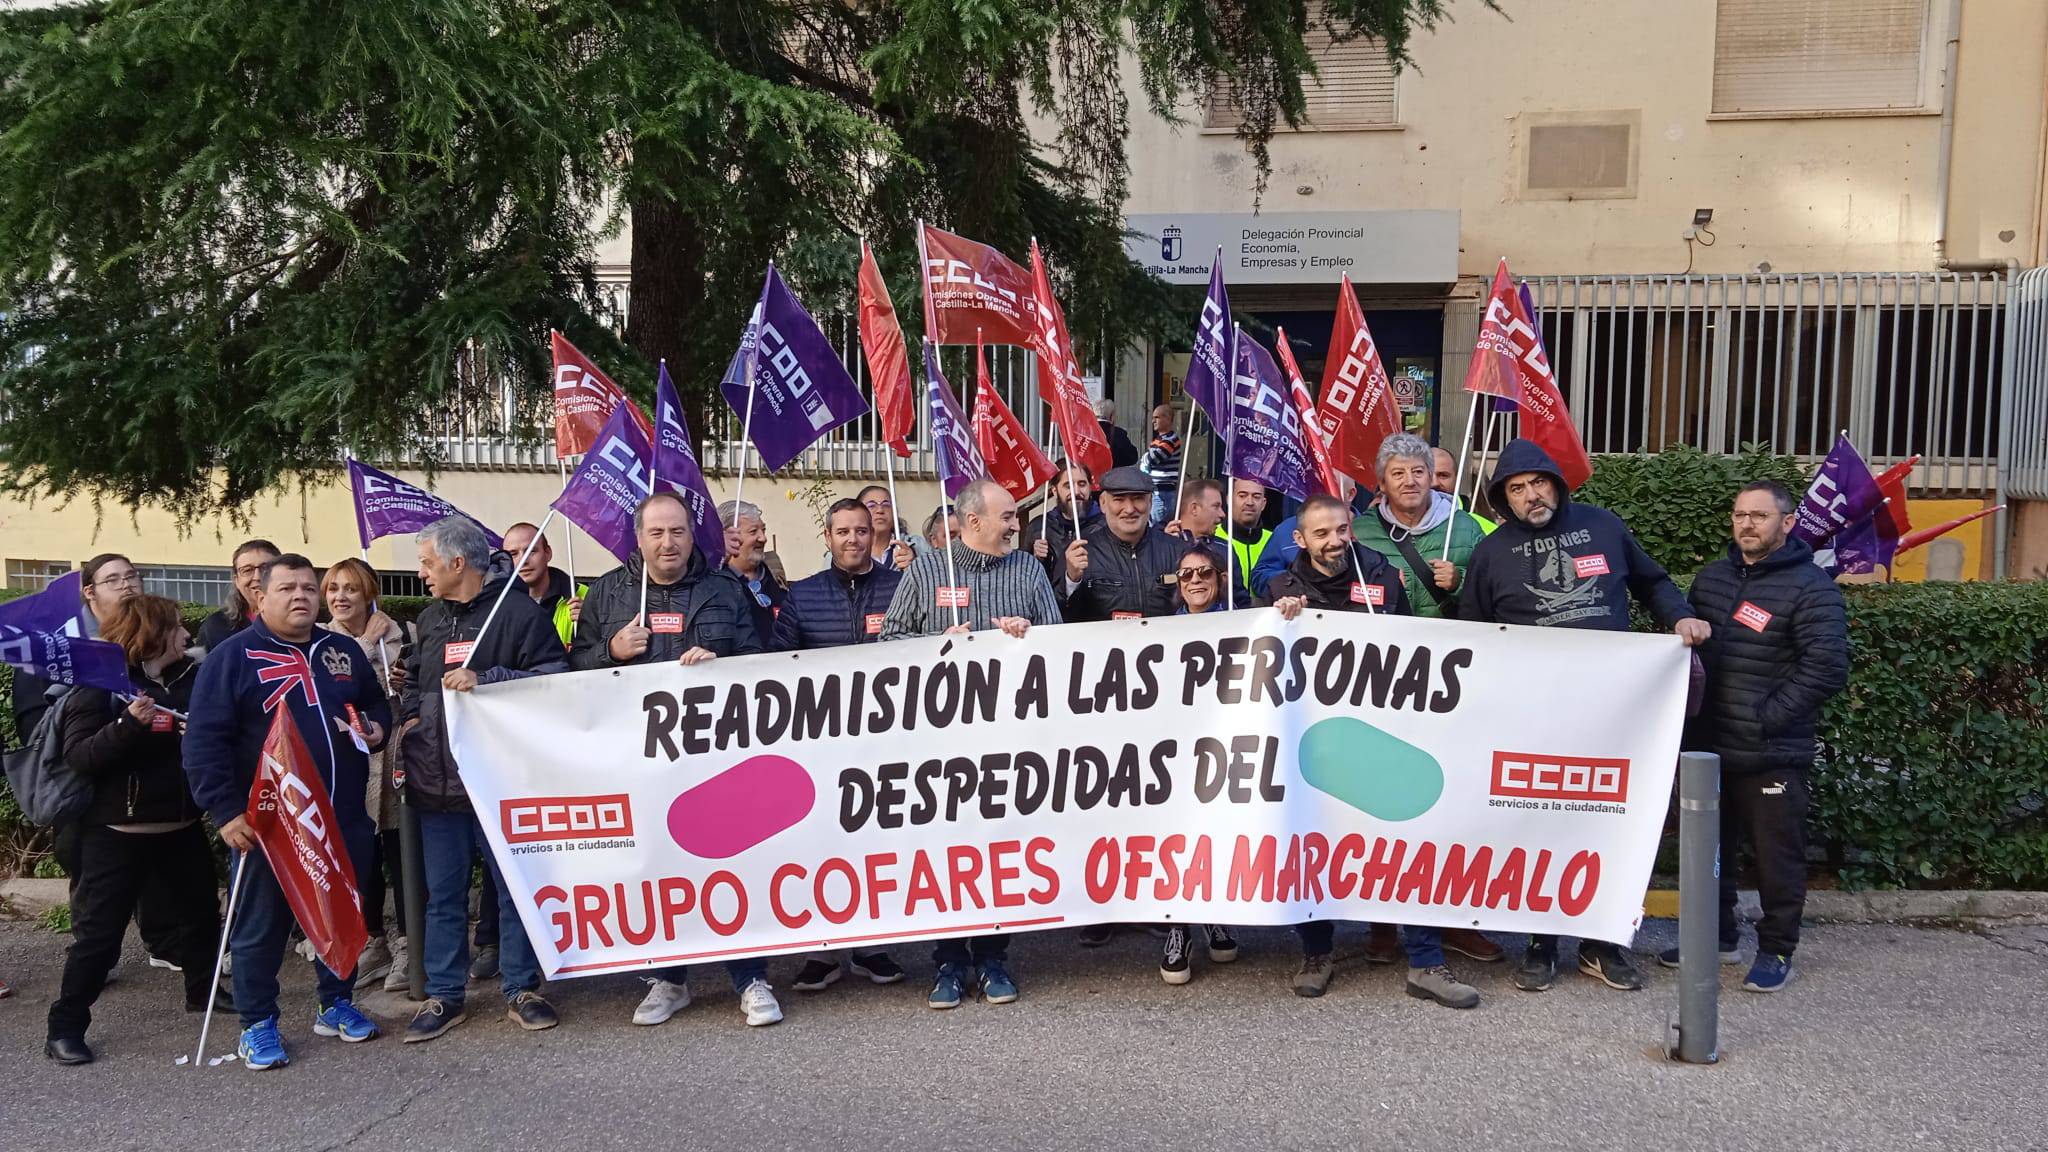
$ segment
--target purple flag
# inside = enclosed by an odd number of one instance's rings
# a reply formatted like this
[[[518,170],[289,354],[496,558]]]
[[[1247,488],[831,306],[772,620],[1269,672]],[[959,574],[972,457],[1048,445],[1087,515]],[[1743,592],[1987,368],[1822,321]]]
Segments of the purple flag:
[[[1310,477],[1313,473],[1304,444],[1299,413],[1291,401],[1290,387],[1271,355],[1252,336],[1236,331],[1236,364],[1231,391],[1232,415],[1229,440],[1229,473],[1233,478],[1254,479],[1298,499],[1306,499],[1312,490]]]
[[[869,411],[869,405],[831,344],[782,281],[771,262],[759,301],[721,385],[721,392],[743,422],[769,471],[779,470],[827,433]]]
[[[1825,459],[1797,510],[1794,534],[1815,548],[1817,554],[1839,532],[1865,518],[1882,504],[1883,495],[1873,475],[1847,436],[1843,434]]]
[[[1897,551],[1898,533],[1888,509],[1881,506],[1857,521],[1843,528],[1823,547],[1816,550],[1815,562],[1832,574],[1870,574],[1881,566],[1889,569]]]
[[[33,630],[10,624],[0,626],[0,663],[20,669],[53,683],[94,686],[122,694],[133,694],[135,690],[128,676],[125,654],[120,646],[106,641],[92,640],[53,631]]]
[[[88,634],[88,624],[82,597],[80,572],[73,571],[54,579],[41,591],[0,604],[0,625],[28,632],[44,632],[82,638]]]
[[[650,469],[651,448],[638,420],[631,415],[631,400],[618,404],[558,498],[552,506],[624,564],[636,549],[633,516],[639,504],[653,490]]]
[[[694,451],[685,416],[664,359],[659,365],[655,417],[656,438],[653,472],[656,483],[670,486],[682,496],[691,511],[695,547],[714,568],[724,559],[724,530]]]
[[[952,390],[939,369],[935,348],[928,341],[923,348],[928,387],[927,396],[935,461],[947,499],[954,499],[970,482],[987,476],[986,466],[974,440],[971,429]]]
[[[1185,393],[1209,416],[1212,428],[1222,429],[1228,425],[1227,382],[1230,378],[1230,343],[1233,325],[1222,269],[1221,248],[1213,264],[1210,283],[1198,321],[1191,360],[1184,384]]]
[[[1540,322],[1528,284],[1525,279],[1518,284],[1518,294],[1524,314],[1528,317],[1533,334],[1536,353],[1544,363],[1552,363],[1548,357]],[[1519,406],[1510,395],[1495,395],[1491,409],[1496,412],[1516,412]]]
[[[493,549],[502,547],[502,537],[445,500],[396,477],[350,458],[348,465],[361,546],[367,549],[374,540],[385,536],[415,532],[451,515],[461,516],[482,527]]]

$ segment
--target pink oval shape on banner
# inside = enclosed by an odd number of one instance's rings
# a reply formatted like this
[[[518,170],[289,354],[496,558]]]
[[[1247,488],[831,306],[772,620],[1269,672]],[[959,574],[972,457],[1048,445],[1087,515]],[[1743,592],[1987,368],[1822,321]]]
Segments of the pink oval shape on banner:
[[[732,857],[799,823],[811,810],[815,801],[815,787],[809,772],[795,761],[778,755],[759,755],[743,761],[684,792],[670,805],[667,828],[680,848],[699,857],[721,859]]]

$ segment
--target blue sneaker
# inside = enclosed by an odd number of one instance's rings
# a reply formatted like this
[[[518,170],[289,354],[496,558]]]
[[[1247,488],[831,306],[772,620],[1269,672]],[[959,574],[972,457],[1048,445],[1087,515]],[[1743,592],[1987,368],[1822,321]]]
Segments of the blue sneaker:
[[[240,1061],[248,1070],[257,1071],[288,1065],[290,1060],[278,1033],[277,1018],[274,1016],[245,1029],[241,1035],[237,1050]]]
[[[943,1010],[957,1008],[965,995],[965,982],[963,970],[959,964],[946,963],[940,966],[927,1001],[928,1007]]]
[[[357,1043],[371,1040],[380,1034],[377,1025],[354,1006],[351,1000],[344,998],[317,1014],[313,1026],[314,1035],[326,1037],[339,1037],[346,1043]]]
[[[1774,993],[1784,988],[1791,978],[1789,956],[1770,954],[1759,954],[1749,971],[1743,985],[1744,990],[1760,993]]]
[[[998,959],[981,960],[979,977],[980,993],[985,1002],[998,1005],[1012,1003],[1018,999],[1019,993],[1002,960]]]

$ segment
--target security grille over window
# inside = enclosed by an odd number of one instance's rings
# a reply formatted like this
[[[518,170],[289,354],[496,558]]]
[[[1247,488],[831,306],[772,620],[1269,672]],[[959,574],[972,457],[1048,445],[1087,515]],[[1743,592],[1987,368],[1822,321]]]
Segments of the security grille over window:
[[[1363,37],[1336,44],[1323,20],[1321,4],[1312,5],[1304,40],[1317,69],[1317,76],[1304,78],[1307,130],[1335,130],[1393,125],[1397,123],[1397,80],[1394,64],[1382,41]],[[1234,85],[1221,76],[1211,83],[1204,124],[1207,129],[1236,130],[1244,117]]]
[[[223,604],[232,585],[232,570],[225,567],[195,566],[145,566],[139,567],[145,592],[188,603],[210,605]]]
[[[1754,443],[1817,460],[1845,430],[1874,465],[1887,466],[1916,453],[1924,457],[1912,476],[1915,487],[1963,493],[1988,492],[1997,484],[2005,297],[2003,277],[1983,272],[1718,276],[1578,276],[1530,278],[1547,350],[1589,452],[1654,452],[1679,443],[1727,454]]]
[[[1923,52],[1928,41],[1928,0],[1718,0],[1712,111],[1725,114],[1910,109],[1923,107]]]
[[[9,559],[6,565],[6,588],[39,591],[46,587],[50,581],[71,571],[72,565],[66,562],[41,560],[21,560]]]

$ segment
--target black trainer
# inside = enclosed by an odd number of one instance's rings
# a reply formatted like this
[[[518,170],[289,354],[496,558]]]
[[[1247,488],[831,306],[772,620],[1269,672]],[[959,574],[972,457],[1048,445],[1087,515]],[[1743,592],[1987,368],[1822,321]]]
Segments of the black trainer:
[[[1180,985],[1189,982],[1192,975],[1189,959],[1192,932],[1186,925],[1173,925],[1168,927],[1159,974],[1168,985]]]
[[[842,967],[837,958],[812,957],[807,959],[793,981],[793,988],[808,992],[822,991],[842,978]]]
[[[1098,947],[1107,943],[1111,939],[1115,926],[1108,924],[1098,924],[1080,928],[1078,935],[1079,943],[1084,947]]]
[[[528,1031],[551,1029],[559,1024],[559,1017],[549,1002],[534,991],[523,991],[516,994],[507,1001],[506,1017]]]
[[[878,985],[893,984],[904,980],[906,973],[885,951],[865,955],[855,954],[849,957],[849,966],[854,974],[865,978]]]
[[[408,1025],[402,1039],[404,1043],[422,1042],[434,1039],[458,1025],[465,1019],[464,1007],[459,1004],[451,1005],[437,998],[430,998],[423,1002]]]
[[[1513,981],[1519,990],[1537,992],[1548,990],[1556,979],[1556,945],[1553,939],[1537,940],[1532,938],[1519,965],[1513,975]]]
[[[1239,954],[1239,944],[1224,925],[1207,925],[1205,929],[1207,938],[1207,949],[1210,960],[1215,963],[1229,963],[1235,961]]]
[[[1582,941],[1579,952],[1579,971],[1615,989],[1625,991],[1638,991],[1644,987],[1644,980],[1626,949],[1607,942]]]

